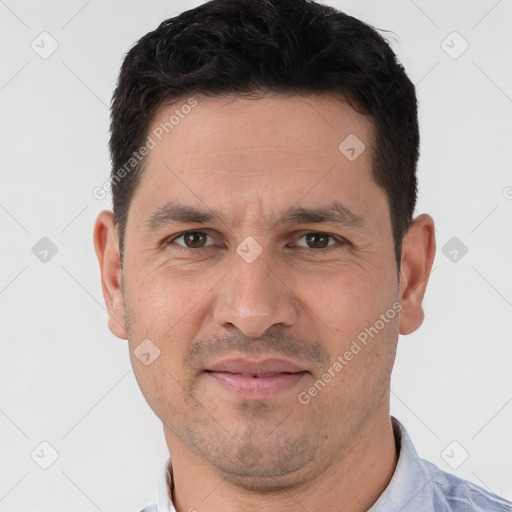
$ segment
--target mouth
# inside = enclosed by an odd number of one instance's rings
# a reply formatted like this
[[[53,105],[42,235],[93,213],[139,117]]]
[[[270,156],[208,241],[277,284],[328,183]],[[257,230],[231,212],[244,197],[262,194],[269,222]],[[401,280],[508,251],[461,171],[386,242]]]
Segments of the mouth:
[[[268,358],[258,361],[253,361],[242,358],[238,358],[220,361],[210,366],[205,372],[209,378],[229,392],[244,398],[263,398],[273,396],[295,387],[308,372],[291,362],[279,359]]]

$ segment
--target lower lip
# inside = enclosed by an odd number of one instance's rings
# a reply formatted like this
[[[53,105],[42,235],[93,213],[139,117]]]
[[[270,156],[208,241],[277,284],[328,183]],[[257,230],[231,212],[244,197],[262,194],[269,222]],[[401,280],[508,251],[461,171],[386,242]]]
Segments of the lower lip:
[[[308,372],[288,373],[281,373],[265,377],[254,377],[240,374],[225,372],[207,372],[208,376],[213,379],[225,388],[245,398],[258,398],[269,397],[294,387],[304,376]]]

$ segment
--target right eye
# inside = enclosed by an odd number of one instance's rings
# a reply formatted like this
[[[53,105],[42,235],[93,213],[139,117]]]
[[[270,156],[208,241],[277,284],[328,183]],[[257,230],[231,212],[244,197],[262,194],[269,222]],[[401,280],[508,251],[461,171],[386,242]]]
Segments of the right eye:
[[[173,236],[167,239],[164,243],[165,247],[175,242],[186,249],[197,249],[213,245],[213,243],[207,244],[208,238],[214,239],[208,234],[203,232],[197,231],[189,231]],[[177,242],[182,238],[182,242]]]

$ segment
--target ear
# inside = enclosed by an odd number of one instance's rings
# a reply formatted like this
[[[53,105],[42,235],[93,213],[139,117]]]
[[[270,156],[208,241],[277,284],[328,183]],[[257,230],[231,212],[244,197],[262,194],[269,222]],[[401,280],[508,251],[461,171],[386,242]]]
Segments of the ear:
[[[400,279],[400,301],[403,308],[400,315],[399,333],[405,335],[414,332],[423,323],[424,317],[422,303],[436,251],[434,222],[431,216],[424,214],[414,219],[402,243],[402,253]]]
[[[93,237],[95,250],[100,267],[103,294],[109,317],[108,322],[109,328],[114,335],[122,339],[127,339],[124,316],[124,300],[122,290],[122,275],[120,255],[118,240],[118,233],[114,221],[113,213],[109,211],[102,211],[98,216],[95,223]]]

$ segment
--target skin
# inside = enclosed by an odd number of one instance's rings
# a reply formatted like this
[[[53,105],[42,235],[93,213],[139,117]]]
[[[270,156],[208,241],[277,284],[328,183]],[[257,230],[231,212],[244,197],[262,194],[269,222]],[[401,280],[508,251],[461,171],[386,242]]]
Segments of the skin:
[[[373,139],[371,119],[354,111],[347,103],[330,95],[286,96],[268,94],[258,99],[198,98],[198,105],[148,154],[144,176],[130,204],[122,270],[118,235],[111,211],[100,212],[94,228],[94,242],[101,270],[103,295],[109,312],[109,329],[121,339],[128,339],[133,369],[144,396],[162,423],[171,459],[175,487],[173,499],[177,510],[241,511],[246,510],[368,511],[391,480],[397,458],[389,411],[389,383],[399,333],[410,334],[423,322],[422,302],[435,253],[434,222],[428,214],[416,217],[404,239],[400,275],[396,267],[387,194],[372,180],[370,154]],[[241,398],[214,382],[204,371],[215,361],[226,356],[275,357],[294,362],[308,372],[294,387],[264,399]],[[320,379],[364,329],[373,325],[396,302],[403,309],[305,405],[296,397]],[[329,205],[336,200],[364,219],[364,228],[321,222],[279,222],[279,215],[291,207],[315,208]],[[170,201],[220,212],[222,222],[166,224],[152,232],[146,222],[156,208]],[[349,161],[337,148],[349,134],[356,134],[367,148],[355,161]],[[146,367],[134,354],[134,349],[148,337],[160,350],[159,358]],[[263,250],[251,264],[242,258],[235,250],[250,235]],[[165,240],[186,231],[199,231],[200,246],[187,249],[183,236],[164,245]],[[169,119],[177,106],[162,106],[153,118],[150,130]],[[325,247],[303,235],[323,233],[332,235]]]

